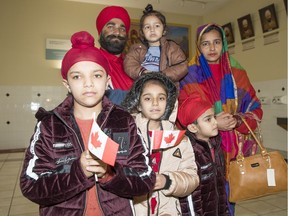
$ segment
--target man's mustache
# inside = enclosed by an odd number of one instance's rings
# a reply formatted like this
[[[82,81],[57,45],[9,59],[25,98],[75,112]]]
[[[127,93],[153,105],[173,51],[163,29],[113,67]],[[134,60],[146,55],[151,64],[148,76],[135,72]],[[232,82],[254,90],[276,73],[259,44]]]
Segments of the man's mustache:
[[[124,41],[126,40],[126,38],[121,36],[111,35],[107,36],[106,38],[110,40],[113,39],[118,39]]]

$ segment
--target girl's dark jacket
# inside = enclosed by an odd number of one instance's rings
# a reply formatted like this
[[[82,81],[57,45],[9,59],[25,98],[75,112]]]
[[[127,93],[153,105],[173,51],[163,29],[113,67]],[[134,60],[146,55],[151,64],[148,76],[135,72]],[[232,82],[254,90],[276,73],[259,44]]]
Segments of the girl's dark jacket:
[[[80,156],[84,149],[83,142],[72,112],[73,102],[73,96],[68,96],[60,105],[53,110],[48,112],[42,108],[35,114],[38,121],[29,147],[26,152],[23,168],[20,179],[20,185],[23,195],[32,201],[40,205],[40,215],[70,215],[68,216],[84,215],[86,203],[86,194],[87,190],[96,184],[97,195],[103,215],[132,215],[132,211],[131,200],[133,196],[145,194],[152,190],[155,180],[155,175],[149,165],[148,152],[138,131],[133,118],[129,113],[124,111],[119,107],[112,104],[105,96],[102,103],[103,108],[97,119],[97,122],[101,128],[107,135],[120,144],[115,164],[112,168],[113,172],[112,178],[108,181],[100,180],[95,183],[95,177],[88,178],[84,175],[80,163]]]
[[[198,140],[193,133],[187,130],[186,134],[189,138],[192,144],[194,150],[196,165],[197,163],[198,173],[200,180],[199,186],[193,191],[192,196],[193,203],[195,215],[200,216],[220,216],[229,215],[229,213],[226,213],[227,207],[226,191],[225,190],[225,167],[224,158],[222,150],[220,146],[221,141],[221,137],[219,135],[210,139],[210,143],[213,147],[215,152],[215,163],[213,161],[210,149],[208,143],[202,140]]]

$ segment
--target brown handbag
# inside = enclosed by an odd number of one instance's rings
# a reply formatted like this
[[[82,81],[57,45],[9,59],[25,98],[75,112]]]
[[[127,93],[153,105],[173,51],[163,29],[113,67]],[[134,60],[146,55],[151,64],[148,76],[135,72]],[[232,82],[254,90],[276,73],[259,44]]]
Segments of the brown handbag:
[[[266,148],[263,145],[257,138],[243,117],[242,119],[258,145],[260,149],[260,153],[248,157],[244,157],[242,150],[242,144],[238,142],[239,148],[237,156],[235,160],[230,161],[228,172],[228,178],[230,191],[229,192],[229,202],[235,202],[242,201],[252,199],[277,193],[287,191],[287,164],[282,155],[277,151],[267,152]]]

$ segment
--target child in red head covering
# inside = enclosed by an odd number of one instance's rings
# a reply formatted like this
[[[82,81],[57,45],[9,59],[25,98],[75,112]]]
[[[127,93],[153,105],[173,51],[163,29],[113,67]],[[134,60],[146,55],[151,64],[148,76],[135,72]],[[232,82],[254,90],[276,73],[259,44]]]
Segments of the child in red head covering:
[[[200,180],[199,186],[192,193],[192,198],[195,214],[196,215],[215,215],[222,216],[229,215],[228,208],[226,203],[225,180],[225,166],[223,153],[220,146],[221,142],[221,138],[218,134],[217,122],[214,116],[215,114],[211,103],[203,98],[197,93],[191,94],[183,100],[182,93],[179,97],[179,105],[177,117],[178,124],[187,129],[186,134],[189,138],[193,147]]]
[[[50,112],[41,107],[36,114],[38,122],[25,156],[20,185],[23,195],[32,201],[40,205],[40,215],[83,215],[87,216],[94,215],[133,215],[133,210],[130,204],[133,196],[145,194],[152,190],[155,182],[155,175],[148,163],[148,152],[138,132],[134,119],[130,114],[114,104],[104,95],[110,78],[108,74],[110,66],[108,62],[98,49],[94,47],[94,39],[88,32],[82,31],[71,36],[72,47],[66,54],[62,62],[61,72],[63,79],[63,83],[69,92],[67,98]],[[96,137],[97,133],[91,133],[91,126],[96,122],[104,133],[119,144],[118,152],[114,166],[108,165],[90,153],[88,149],[88,144],[92,136],[100,148],[106,140]]]

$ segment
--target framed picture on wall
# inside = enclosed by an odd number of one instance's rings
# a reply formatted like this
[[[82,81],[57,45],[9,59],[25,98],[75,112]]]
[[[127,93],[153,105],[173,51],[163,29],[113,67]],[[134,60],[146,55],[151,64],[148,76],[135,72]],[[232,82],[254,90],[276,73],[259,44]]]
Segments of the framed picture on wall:
[[[174,40],[182,49],[187,57],[188,59],[190,56],[190,26],[185,25],[173,24],[167,24],[167,27],[168,29],[166,37],[169,39]]]
[[[167,29],[168,29],[166,37],[169,39],[173,40],[178,44],[179,44],[182,49],[188,58],[190,57],[190,48],[189,50],[190,44],[190,26],[174,24],[167,24]],[[139,21],[136,21],[132,20],[130,30],[128,34],[128,40],[125,48],[124,53],[127,53],[132,44],[138,43],[140,42],[140,38],[139,31],[140,27],[139,25]]]
[[[279,28],[278,23],[276,12],[274,4],[271,4],[259,10],[259,14],[262,28],[263,33],[274,30],[275,29]]]
[[[226,38],[229,46],[230,43],[231,44],[233,44],[235,41],[233,32],[231,23],[228,23],[222,26],[222,27],[225,33]]]
[[[140,42],[141,40],[140,41],[139,28],[139,21],[132,21],[131,24],[130,29],[128,35],[128,40],[126,46],[124,50],[124,53],[127,53],[130,47],[134,44],[136,44]]]
[[[252,22],[251,15],[249,14],[247,15],[246,15],[237,19],[241,38],[243,40],[253,37],[254,37],[254,30]]]

